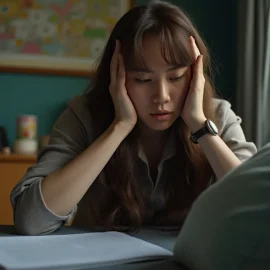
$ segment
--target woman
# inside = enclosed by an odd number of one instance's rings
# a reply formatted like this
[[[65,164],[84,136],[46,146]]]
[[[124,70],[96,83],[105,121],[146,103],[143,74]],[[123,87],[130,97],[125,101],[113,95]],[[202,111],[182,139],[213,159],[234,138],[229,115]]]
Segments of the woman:
[[[48,146],[39,155],[37,164],[30,169],[12,192],[11,199],[14,210],[14,219],[17,230],[23,234],[43,234],[53,231],[74,217],[73,225],[91,229],[97,225],[109,230],[115,229],[122,230],[138,228],[143,225],[180,226],[192,203],[199,194],[212,183],[253,155],[256,151],[254,144],[246,141],[240,125],[241,120],[233,113],[228,102],[216,98],[215,90],[210,81],[210,59],[207,49],[198,33],[188,18],[178,7],[164,2],[155,1],[147,6],[135,7],[122,17],[113,30],[100,61],[91,89],[88,93],[73,100],[54,126]]]

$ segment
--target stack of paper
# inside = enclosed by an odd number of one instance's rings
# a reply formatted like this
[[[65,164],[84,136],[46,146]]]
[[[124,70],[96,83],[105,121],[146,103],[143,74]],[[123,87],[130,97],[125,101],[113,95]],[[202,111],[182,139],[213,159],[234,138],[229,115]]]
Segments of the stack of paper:
[[[172,257],[173,253],[160,247],[122,233],[116,232],[105,232],[101,233],[89,233],[66,235],[30,236],[20,236],[0,237],[0,264],[3,269],[14,270],[47,269],[53,268],[62,269],[81,269],[89,267],[102,266],[142,261],[165,259]]]

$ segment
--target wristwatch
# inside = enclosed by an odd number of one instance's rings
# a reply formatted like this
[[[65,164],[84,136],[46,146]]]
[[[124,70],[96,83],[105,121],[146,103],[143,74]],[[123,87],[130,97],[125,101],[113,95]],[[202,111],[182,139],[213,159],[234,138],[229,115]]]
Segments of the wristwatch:
[[[207,119],[203,128],[199,130],[194,133],[192,133],[190,139],[194,144],[198,144],[198,139],[205,135],[206,134],[210,134],[215,136],[218,135],[218,129],[214,122],[208,119]]]

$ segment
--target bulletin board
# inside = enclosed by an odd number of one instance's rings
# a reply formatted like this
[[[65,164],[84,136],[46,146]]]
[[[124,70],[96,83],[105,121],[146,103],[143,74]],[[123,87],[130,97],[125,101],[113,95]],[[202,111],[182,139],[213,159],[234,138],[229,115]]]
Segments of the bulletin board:
[[[133,1],[127,0],[0,0],[0,71],[36,72],[56,74],[89,76],[107,41],[112,29],[121,16],[129,10],[134,5]]]

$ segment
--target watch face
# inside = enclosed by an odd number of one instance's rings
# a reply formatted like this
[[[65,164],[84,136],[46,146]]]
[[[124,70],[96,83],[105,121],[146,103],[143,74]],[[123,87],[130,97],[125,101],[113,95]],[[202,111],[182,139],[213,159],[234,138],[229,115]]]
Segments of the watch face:
[[[209,130],[211,134],[216,135],[218,134],[218,129],[216,125],[210,120],[208,120],[207,123]]]

